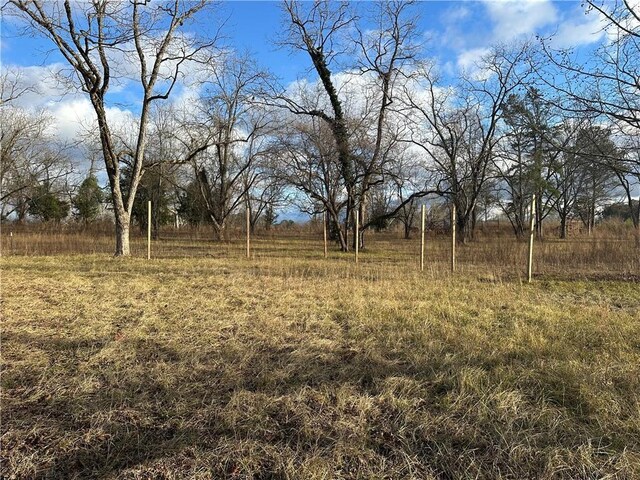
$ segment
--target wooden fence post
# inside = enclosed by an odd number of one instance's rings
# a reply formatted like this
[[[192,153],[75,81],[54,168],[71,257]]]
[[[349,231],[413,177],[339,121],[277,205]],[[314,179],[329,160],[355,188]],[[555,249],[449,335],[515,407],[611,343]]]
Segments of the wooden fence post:
[[[10,232],[10,254],[13,254],[14,248],[13,232]]]
[[[327,258],[328,254],[327,232],[327,220],[326,209],[323,213],[323,231],[324,251],[324,258]]]
[[[148,242],[147,249],[147,259],[150,260],[151,258],[151,227],[152,217],[151,202],[149,199],[148,204],[148,213],[147,224],[148,222],[147,229],[147,244]]]
[[[357,208],[355,211],[355,229],[354,233],[355,247],[355,263],[357,264],[359,260],[359,211]]]
[[[456,208],[455,204],[452,204],[451,213],[451,227],[452,231],[451,240],[451,271],[455,273],[456,267],[456,220],[457,222],[456,215]]]
[[[425,245],[425,219],[426,209],[424,203],[421,207],[421,243],[420,266],[420,270],[424,272],[424,267]]]
[[[528,261],[527,267],[528,279],[528,283],[531,283],[532,279],[533,252],[533,247],[535,228],[535,222],[536,210],[535,206],[536,200],[535,194],[533,194],[531,203],[530,212],[530,234],[529,238]]]
[[[248,259],[250,259],[250,209],[248,205],[247,204],[246,211],[246,254]]]

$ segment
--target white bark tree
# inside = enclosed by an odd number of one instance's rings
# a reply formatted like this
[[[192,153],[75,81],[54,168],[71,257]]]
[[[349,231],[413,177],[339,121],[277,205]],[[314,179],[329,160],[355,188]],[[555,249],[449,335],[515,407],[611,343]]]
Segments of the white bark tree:
[[[44,36],[53,44],[71,68],[68,81],[87,95],[95,112],[102,151],[111,192],[111,200],[115,217],[116,237],[115,256],[126,256],[130,254],[129,237],[131,214],[135,196],[143,171],[145,154],[148,142],[148,124],[152,103],[169,98],[180,79],[186,65],[192,62],[206,62],[209,50],[216,44],[216,38],[202,41],[185,32],[185,25],[207,6],[208,1],[166,0],[152,2],[145,0],[133,0],[129,2],[107,0],[46,2],[41,0],[8,0],[3,13],[17,16],[27,22],[26,32]],[[123,64],[127,62],[133,63],[137,84],[131,91],[139,89],[141,93],[135,122],[134,145],[132,151],[120,151],[113,133],[113,124],[107,113],[110,103],[107,95],[113,82],[123,80]],[[131,173],[126,186],[127,196],[123,192],[121,182],[122,165],[129,165]]]

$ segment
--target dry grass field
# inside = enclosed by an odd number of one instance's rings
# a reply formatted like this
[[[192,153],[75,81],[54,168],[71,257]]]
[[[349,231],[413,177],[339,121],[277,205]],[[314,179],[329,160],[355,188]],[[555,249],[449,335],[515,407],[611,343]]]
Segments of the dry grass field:
[[[16,235],[12,248],[3,232],[2,283],[2,478],[199,479],[640,479],[640,263],[629,238],[586,239],[537,244],[534,283],[523,283],[526,245],[501,238],[460,247],[459,272],[448,273],[447,238],[429,239],[426,272],[418,272],[417,242],[374,236],[357,267],[352,256],[333,252],[324,260],[318,239],[257,239],[252,260],[244,259],[242,241],[221,245],[194,239],[168,238],[154,245],[155,258],[146,262],[143,239],[134,241],[134,259],[111,259],[111,237]]]

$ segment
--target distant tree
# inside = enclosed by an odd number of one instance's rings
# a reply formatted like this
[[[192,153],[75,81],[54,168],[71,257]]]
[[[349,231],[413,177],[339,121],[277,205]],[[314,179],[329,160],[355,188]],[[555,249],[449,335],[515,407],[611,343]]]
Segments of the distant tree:
[[[168,183],[163,181],[161,170],[162,164],[157,164],[151,167],[147,167],[138,187],[131,212],[132,218],[142,231],[147,230],[148,216],[148,201],[151,201],[152,207],[152,237],[158,240],[160,226],[171,223],[173,218],[173,213],[171,209],[172,202],[172,198],[174,191]],[[121,174],[123,181],[122,190],[128,195],[126,187],[130,173],[130,169],[124,168]]]
[[[53,221],[57,223],[61,221],[67,217],[69,213],[70,207],[69,203],[61,199],[60,196],[53,191],[49,183],[44,183],[34,188],[33,193],[28,204],[29,214],[34,216],[45,222]]]
[[[255,100],[264,88],[266,73],[256,68],[250,57],[225,57],[220,68],[213,70],[199,109],[188,113],[185,121],[189,128],[178,135],[186,151],[195,152],[187,155],[192,168],[192,177],[197,183],[213,229],[214,240],[227,240],[227,226],[235,211],[246,202],[246,196],[256,180],[255,168],[268,146],[268,135],[272,129],[270,113]]]
[[[295,221],[288,219],[289,220],[284,220],[279,223],[278,226],[286,230],[289,230],[295,227],[296,224]]]
[[[276,177],[264,177],[263,179],[254,182],[254,186],[249,193],[250,217],[252,232],[257,223],[261,220],[265,230],[270,230],[275,223],[278,217],[277,209],[283,206],[287,200],[287,196],[283,185],[277,181]]]
[[[603,208],[602,213],[602,217],[604,220],[613,219],[619,219],[623,221],[632,221],[632,213],[628,207],[628,205],[624,203],[614,203],[607,206]],[[633,210],[640,208],[639,201],[633,200]]]
[[[104,193],[99,185],[96,177],[91,174],[82,182],[72,202],[76,217],[83,222],[85,226],[97,218],[100,212],[102,204],[104,200]]]
[[[33,113],[13,105],[2,97],[0,112],[0,207],[2,218],[13,217],[19,222],[23,221],[27,215],[29,200],[34,194],[34,189],[39,185],[46,183],[57,188],[60,183],[64,183],[73,170],[64,145],[49,133],[52,126],[52,119],[43,112]],[[0,89],[2,94],[8,89],[2,84],[9,81],[4,77],[0,77]]]
[[[500,182],[501,198],[500,206],[510,221],[516,237],[522,237],[527,229],[528,211],[532,194],[536,195],[536,235],[541,238],[544,232],[543,225],[546,218],[553,210],[556,200],[552,183],[554,173],[567,173],[557,167],[563,163],[561,157],[570,138],[563,134],[563,129],[556,126],[558,119],[553,104],[546,99],[540,91],[534,88],[527,88],[525,95],[513,94],[508,97],[502,106],[502,116],[505,128],[500,151],[496,157]]]
[[[248,200],[251,233],[259,223],[263,223],[265,230],[270,230],[275,223],[278,216],[277,211],[288,203],[289,199],[285,183],[280,179],[276,173],[277,168],[275,155],[261,155],[242,173],[244,189],[247,193],[245,197],[245,206]]]
[[[625,191],[626,200],[636,232],[636,246],[640,249],[640,209],[633,209],[633,194],[640,182],[640,157],[638,146],[640,135],[640,83],[638,73],[640,54],[640,3],[627,0],[587,0],[583,3],[588,14],[597,16],[603,22],[607,40],[600,43],[587,61],[578,61],[573,50],[553,50],[548,42],[541,42],[549,64],[541,73],[540,80],[557,91],[558,103],[563,109],[579,116],[592,118],[614,129],[617,137],[617,144],[627,143],[632,146],[623,158],[606,159],[606,155],[601,156],[600,163],[608,162],[618,180],[619,187]]]
[[[582,187],[577,197],[576,212],[589,232],[593,230],[598,209],[610,196],[616,185],[617,179],[615,173],[611,167],[612,162],[606,162],[607,159],[621,158],[621,153],[615,143],[610,130],[597,126],[590,126],[580,130],[576,138],[575,151],[582,175]]]
[[[191,226],[197,226],[208,223],[211,221],[203,198],[201,194],[199,185],[197,181],[193,180],[177,193],[177,212],[179,217],[184,221]]]
[[[341,181],[339,156],[329,128],[323,121],[313,118],[307,121],[295,116],[289,123],[287,129],[280,132],[277,137],[275,154],[277,158],[275,174],[282,182],[295,189],[298,193],[296,205],[303,211],[311,215],[326,212],[329,232],[332,240],[338,241],[343,249],[347,248],[346,232],[341,227],[341,213],[346,205],[347,199]]]
[[[494,175],[493,168],[501,137],[499,129],[505,103],[527,83],[532,67],[528,64],[530,46],[523,44],[512,48],[494,47],[489,53],[478,59],[477,66],[479,72],[466,72],[459,88],[448,88],[441,84],[432,64],[426,63],[413,73],[414,84],[407,94],[407,106],[411,112],[411,142],[421,149],[430,162],[436,182],[437,193],[448,198],[455,205],[457,216],[458,241],[463,242],[473,239],[474,220],[480,199],[485,196],[487,184]]]
[[[322,160],[323,165],[331,164],[331,170],[323,170],[322,164],[314,167],[324,178],[308,178],[304,187],[305,195],[314,192],[313,203],[321,202],[336,231],[339,223],[343,233],[338,235],[341,251],[347,251],[356,239],[364,246],[363,232],[374,223],[387,219],[367,218],[371,189],[383,182],[390,162],[388,133],[390,124],[394,124],[392,106],[398,83],[403,82],[415,59],[420,41],[411,2],[381,1],[371,10],[374,27],[363,25],[347,3],[320,1],[310,3],[286,1],[283,7],[288,16],[283,43],[293,49],[306,53],[317,76],[317,91],[306,88],[293,95],[289,88],[276,95],[281,107],[300,117],[299,124],[311,124],[310,128],[297,128],[306,135],[312,130],[329,137],[330,141],[322,140],[333,153],[335,159],[330,162]],[[367,86],[361,89],[366,98],[363,107],[354,106],[335,72],[346,68],[355,76]],[[355,210],[360,213],[360,229],[350,242],[349,232],[355,225]],[[339,185],[340,192],[332,198],[321,184]],[[397,213],[384,211],[384,216],[390,217]],[[300,163],[306,168],[310,163],[308,159]],[[322,195],[316,195],[321,188],[325,190]]]
[[[369,189],[369,193],[367,217],[370,218],[369,226],[373,228],[377,233],[386,230],[389,226],[392,219],[385,215],[390,211],[389,199],[389,195],[386,195],[384,189],[379,186]]]
[[[279,215],[275,211],[273,204],[268,204],[265,209],[261,217],[264,225],[265,230],[270,231],[272,227],[276,224],[277,219]]]

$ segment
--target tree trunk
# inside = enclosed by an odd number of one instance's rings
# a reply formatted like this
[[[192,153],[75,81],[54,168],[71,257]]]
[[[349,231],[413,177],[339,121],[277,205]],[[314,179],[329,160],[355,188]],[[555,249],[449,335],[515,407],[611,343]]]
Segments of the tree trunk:
[[[475,238],[475,233],[477,222],[476,207],[475,204],[471,212],[471,219],[469,233],[469,239],[473,241]]]
[[[637,207],[635,214],[634,215],[633,208],[631,208],[631,212],[632,220],[635,230],[635,246],[640,249],[640,198],[639,196]]]
[[[212,223],[213,227],[213,236],[215,241],[218,241],[225,242],[227,239],[226,225],[223,221],[223,223],[219,223],[215,221]]]
[[[351,213],[350,208],[348,205],[345,219],[343,227],[343,231],[341,231],[340,239],[341,247],[341,251],[345,252],[349,252],[349,237],[350,221]]]
[[[467,242],[468,228],[468,218],[463,215],[459,215],[456,219],[456,239],[457,243],[463,244]]]
[[[340,245],[341,251],[346,252],[348,251],[348,236],[344,233],[348,230],[343,231],[338,221],[337,220],[335,221],[336,229],[338,234],[338,238]]]
[[[360,225],[364,225],[366,220],[365,216],[366,208],[366,203],[365,205],[366,197],[364,194],[359,207],[359,217]],[[365,247],[365,233],[364,229],[359,232],[357,236],[360,243],[359,248],[362,251]]]
[[[409,240],[410,238],[411,228],[411,224],[410,226],[409,222],[405,221],[404,224],[404,238],[405,240]]]
[[[116,247],[115,256],[130,256],[130,239],[129,232],[130,228],[129,215],[125,212],[116,213],[116,220],[115,224],[116,228]]]
[[[154,206],[152,203],[152,240],[159,240],[160,236],[160,216],[159,207],[156,201]]]
[[[535,217],[536,215],[535,223],[535,227],[536,239],[541,240],[543,239],[543,227],[542,204],[542,193],[538,192],[536,195]]]
[[[567,237],[567,216],[565,215],[561,215],[560,218],[560,239],[566,239]]]

